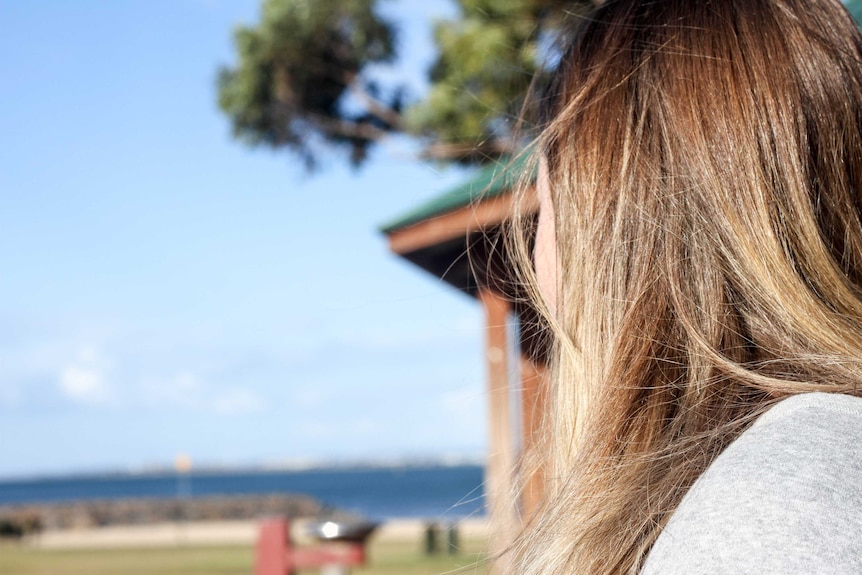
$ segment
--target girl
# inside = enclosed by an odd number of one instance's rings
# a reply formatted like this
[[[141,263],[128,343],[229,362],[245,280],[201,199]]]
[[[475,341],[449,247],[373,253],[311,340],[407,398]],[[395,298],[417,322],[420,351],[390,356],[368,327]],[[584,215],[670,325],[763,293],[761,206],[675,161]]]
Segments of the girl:
[[[545,501],[514,550],[513,571],[519,574],[623,573],[862,573],[862,398],[862,332],[862,36],[839,0],[606,0],[581,26],[560,62],[546,105],[549,120],[540,140],[540,220],[535,255],[536,273],[524,271],[554,335],[551,414],[544,449]]]

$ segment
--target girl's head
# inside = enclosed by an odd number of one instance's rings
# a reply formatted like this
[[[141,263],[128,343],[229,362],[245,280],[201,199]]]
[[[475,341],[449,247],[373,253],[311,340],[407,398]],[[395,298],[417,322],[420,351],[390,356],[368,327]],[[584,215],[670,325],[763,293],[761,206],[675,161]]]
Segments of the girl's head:
[[[519,550],[518,573],[558,573],[635,570],[686,489],[728,442],[777,398],[812,390],[855,392],[862,384],[862,38],[839,0],[607,0],[574,31],[547,96],[548,121],[539,143],[542,211],[536,255],[543,295],[537,295],[554,332],[552,416],[548,423],[547,504]]]

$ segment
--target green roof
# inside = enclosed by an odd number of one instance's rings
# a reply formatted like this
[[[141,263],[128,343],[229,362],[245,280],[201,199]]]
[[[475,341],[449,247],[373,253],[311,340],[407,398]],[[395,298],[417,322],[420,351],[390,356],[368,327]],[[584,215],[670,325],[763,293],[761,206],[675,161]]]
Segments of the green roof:
[[[476,200],[497,196],[511,189],[519,181],[528,165],[529,154],[523,153],[513,160],[502,160],[481,168],[470,180],[439,196],[435,197],[381,226],[381,231],[387,233],[402,229],[421,221],[429,219],[468,205]]]

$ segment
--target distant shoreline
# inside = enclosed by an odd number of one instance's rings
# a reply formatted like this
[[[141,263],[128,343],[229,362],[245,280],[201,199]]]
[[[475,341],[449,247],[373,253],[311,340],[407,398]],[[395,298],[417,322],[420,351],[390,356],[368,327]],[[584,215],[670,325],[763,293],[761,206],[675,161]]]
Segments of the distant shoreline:
[[[88,480],[162,477],[179,477],[185,474],[201,477],[214,475],[252,473],[256,474],[324,471],[425,469],[463,467],[484,467],[484,459],[480,457],[465,456],[463,457],[434,458],[363,459],[351,460],[308,460],[268,463],[253,465],[203,465],[197,466],[187,473],[182,473],[170,466],[155,466],[138,469],[123,469],[65,472],[61,471],[31,474],[0,476],[0,486],[27,483],[37,483],[64,480]]]

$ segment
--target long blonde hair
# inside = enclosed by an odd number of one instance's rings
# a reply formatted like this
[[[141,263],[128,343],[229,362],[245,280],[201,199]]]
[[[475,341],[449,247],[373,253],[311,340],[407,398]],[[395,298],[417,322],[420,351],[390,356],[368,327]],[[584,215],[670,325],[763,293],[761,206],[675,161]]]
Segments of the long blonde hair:
[[[684,493],[717,455],[769,406],[788,395],[816,391],[860,394],[862,385],[862,36],[839,0],[608,0],[583,22],[561,61],[549,97],[550,119],[537,147],[547,161],[557,240],[557,301],[551,307],[534,295],[553,330],[551,411],[543,444],[546,499],[514,550],[513,571],[519,574],[635,573]],[[522,261],[530,258],[524,241],[518,243]],[[524,269],[526,283],[536,285],[531,270]]]

